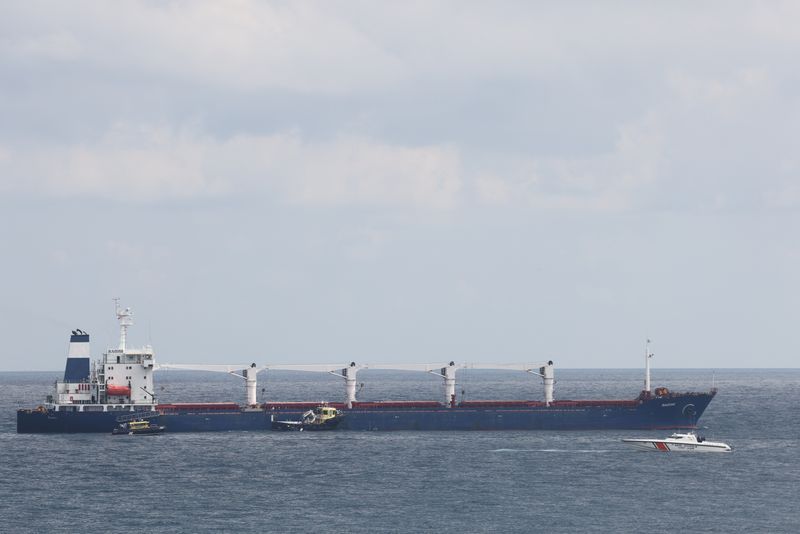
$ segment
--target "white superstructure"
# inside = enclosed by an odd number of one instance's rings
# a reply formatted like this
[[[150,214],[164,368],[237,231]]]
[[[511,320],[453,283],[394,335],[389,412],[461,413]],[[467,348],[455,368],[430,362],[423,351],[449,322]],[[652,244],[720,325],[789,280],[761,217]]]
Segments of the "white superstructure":
[[[130,308],[121,308],[116,305],[116,316],[120,326],[120,341],[118,347],[108,349],[100,360],[91,363],[89,334],[81,330],[76,330],[72,333],[64,379],[56,382],[56,396],[48,399],[48,406],[58,411],[92,411],[143,410],[154,409],[156,402],[153,387],[153,373],[155,366],[154,350],[149,345],[139,348],[129,348],[127,342],[127,328],[133,325],[133,314]]]

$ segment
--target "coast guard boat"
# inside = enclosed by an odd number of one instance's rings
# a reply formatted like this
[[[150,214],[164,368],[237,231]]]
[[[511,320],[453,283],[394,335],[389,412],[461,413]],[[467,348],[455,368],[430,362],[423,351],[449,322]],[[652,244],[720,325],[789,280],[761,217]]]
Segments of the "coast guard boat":
[[[641,450],[665,452],[732,452],[732,447],[725,443],[719,442],[709,441],[693,432],[686,433],[674,433],[667,438],[662,439],[640,438],[634,438],[622,439],[622,442]]]
[[[17,433],[52,433],[111,432],[121,421],[147,418],[157,425],[167,426],[169,432],[244,431],[271,430],[274,422],[301,421],[305,413],[319,407],[319,402],[257,402],[257,374],[268,369],[319,372],[344,379],[344,401],[328,403],[341,415],[336,424],[337,430],[410,431],[452,430],[527,430],[692,429],[717,392],[714,388],[707,392],[675,393],[661,387],[651,391],[649,339],[645,354],[645,388],[631,399],[599,400],[556,400],[554,394],[555,377],[553,361],[535,364],[499,365],[414,364],[365,366],[352,363],[345,365],[230,365],[156,364],[153,347],[133,348],[128,346],[127,330],[133,324],[131,308],[120,308],[118,301],[115,309],[120,328],[119,347],[108,349],[98,361],[90,362],[89,334],[79,328],[72,332],[63,380],[56,381],[54,393],[38,408],[17,410]],[[154,371],[171,369],[224,372],[245,380],[246,403],[224,402],[158,403],[154,394],[153,377]],[[357,396],[357,373],[363,369],[383,369],[425,372],[441,378],[444,386],[443,399],[410,401],[358,401]],[[456,396],[456,371],[466,369],[505,369],[540,377],[543,385],[543,398],[534,400],[465,400]]]

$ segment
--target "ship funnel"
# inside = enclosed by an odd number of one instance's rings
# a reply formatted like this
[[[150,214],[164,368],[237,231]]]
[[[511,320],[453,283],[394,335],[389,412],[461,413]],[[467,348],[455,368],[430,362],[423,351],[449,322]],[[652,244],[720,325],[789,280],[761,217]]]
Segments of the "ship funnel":
[[[71,333],[70,340],[69,351],[65,369],[64,378],[64,382],[80,382],[88,379],[90,375],[90,352],[89,335],[80,329],[76,329]]]

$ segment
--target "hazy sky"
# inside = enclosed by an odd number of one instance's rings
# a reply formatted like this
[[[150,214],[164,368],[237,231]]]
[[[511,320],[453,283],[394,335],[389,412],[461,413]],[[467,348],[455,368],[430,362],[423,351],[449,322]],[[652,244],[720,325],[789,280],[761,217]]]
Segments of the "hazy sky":
[[[112,297],[135,310],[132,344],[152,343],[161,362],[266,363],[510,362],[554,360],[557,367],[637,367],[643,365],[644,339],[653,338],[654,367],[798,367],[800,313],[800,4],[796,2],[323,2],[1,2],[0,11],[0,370],[62,369],[71,328],[92,333],[94,357],[118,340]]]

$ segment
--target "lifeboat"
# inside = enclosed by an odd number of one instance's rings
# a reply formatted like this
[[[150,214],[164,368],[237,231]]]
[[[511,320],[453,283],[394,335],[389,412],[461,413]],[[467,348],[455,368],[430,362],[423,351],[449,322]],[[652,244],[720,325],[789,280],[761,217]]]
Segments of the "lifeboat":
[[[108,384],[106,387],[107,394],[110,396],[125,396],[130,397],[131,393],[130,387],[118,385]]]

